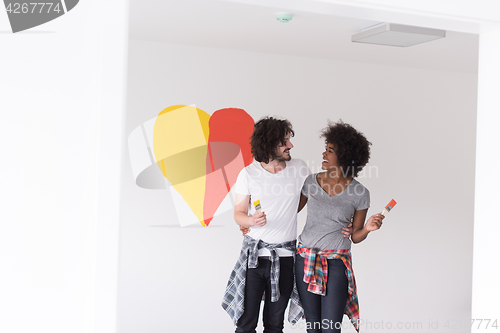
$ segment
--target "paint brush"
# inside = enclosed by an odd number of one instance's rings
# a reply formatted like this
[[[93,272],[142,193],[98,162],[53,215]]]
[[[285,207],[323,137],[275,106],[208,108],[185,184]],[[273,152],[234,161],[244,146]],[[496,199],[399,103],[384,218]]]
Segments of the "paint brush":
[[[393,198],[389,203],[389,204],[386,205],[382,213],[381,214],[385,216],[397,203]]]
[[[256,210],[256,212],[261,213],[261,209],[260,200],[255,200],[253,203]]]

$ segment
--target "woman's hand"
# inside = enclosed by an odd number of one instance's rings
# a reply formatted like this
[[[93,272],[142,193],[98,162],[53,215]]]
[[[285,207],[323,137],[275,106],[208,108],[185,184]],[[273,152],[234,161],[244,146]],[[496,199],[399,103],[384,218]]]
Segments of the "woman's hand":
[[[380,213],[379,213],[370,217],[367,221],[365,225],[365,228],[366,230],[371,232],[372,231],[379,230],[382,225],[382,220],[386,217]]]
[[[246,227],[240,226],[240,231],[241,231],[243,236],[245,236],[249,233],[251,229],[248,227]]]
[[[352,235],[353,231],[353,226],[352,228],[353,224],[352,223],[348,223],[350,224],[346,227],[342,228],[342,234],[343,234],[345,238],[349,238]]]

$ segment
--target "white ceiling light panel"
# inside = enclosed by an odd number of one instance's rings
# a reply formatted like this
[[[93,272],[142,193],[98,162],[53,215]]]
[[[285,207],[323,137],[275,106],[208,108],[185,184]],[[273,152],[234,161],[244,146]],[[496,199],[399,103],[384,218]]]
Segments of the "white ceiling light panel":
[[[405,47],[419,44],[441,38],[446,37],[446,31],[442,30],[410,26],[388,23],[381,23],[374,26],[368,27],[359,33],[352,36],[352,42],[375,44],[393,46]]]

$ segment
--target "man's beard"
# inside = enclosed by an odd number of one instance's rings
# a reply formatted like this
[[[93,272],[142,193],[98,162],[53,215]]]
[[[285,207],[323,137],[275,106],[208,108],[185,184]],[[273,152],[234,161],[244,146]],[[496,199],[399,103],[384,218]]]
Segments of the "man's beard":
[[[291,155],[289,150],[288,149],[289,154],[287,155],[288,156],[284,155],[284,152],[278,156],[277,155],[276,160],[280,162],[285,161],[290,161],[291,159]]]

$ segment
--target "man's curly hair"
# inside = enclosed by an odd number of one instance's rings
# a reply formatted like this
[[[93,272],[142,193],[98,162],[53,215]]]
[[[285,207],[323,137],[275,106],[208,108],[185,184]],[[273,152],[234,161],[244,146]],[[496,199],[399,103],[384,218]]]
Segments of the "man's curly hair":
[[[291,136],[294,136],[294,132],[291,123],[287,120],[283,120],[270,117],[264,117],[255,124],[253,133],[251,137],[251,151],[256,161],[266,163],[276,158],[276,148],[281,144],[283,145],[287,143],[284,141],[285,137],[289,132]]]
[[[359,132],[350,125],[345,123],[341,119],[337,122],[329,122],[329,124],[324,130],[323,128],[321,136],[325,139],[325,144],[333,144],[336,155],[343,174],[346,178],[348,176],[357,177],[358,174],[368,162],[370,157],[370,143],[363,134]]]

